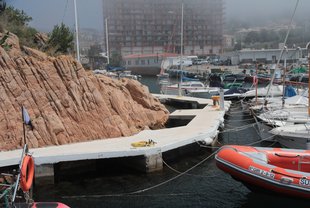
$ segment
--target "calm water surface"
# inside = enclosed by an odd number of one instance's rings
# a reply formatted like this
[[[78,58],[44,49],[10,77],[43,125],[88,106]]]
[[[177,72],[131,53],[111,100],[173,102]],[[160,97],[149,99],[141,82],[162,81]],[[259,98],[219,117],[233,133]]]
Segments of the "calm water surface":
[[[102,175],[89,175],[73,179],[71,181],[61,182],[54,186],[49,185],[37,187],[34,194],[36,201],[60,201],[72,207],[82,208],[109,207],[113,208],[150,207],[154,208],[171,207],[191,208],[198,207],[243,207],[249,208],[255,207],[259,208],[264,207],[310,207],[309,201],[268,194],[250,192],[247,188],[217,168],[213,157],[195,168],[187,174],[163,184],[155,188],[139,193],[134,192],[158,185],[178,175],[177,171],[183,172],[192,167],[216,151],[208,148],[202,148],[199,152],[184,156],[177,161],[169,162],[170,168],[165,166],[163,171],[150,174],[146,174],[132,171],[126,169],[121,166],[110,164]],[[219,142],[222,144],[250,144],[259,140],[256,130],[252,127],[238,132],[223,133],[219,135]],[[239,105],[233,105],[231,110],[228,114],[225,124],[225,129],[238,127],[249,124],[254,122],[251,116],[242,112]],[[156,82],[156,77],[143,77],[141,82],[149,87],[151,92],[155,93],[159,93],[159,88]],[[258,143],[254,146],[267,146],[272,145],[269,143]]]

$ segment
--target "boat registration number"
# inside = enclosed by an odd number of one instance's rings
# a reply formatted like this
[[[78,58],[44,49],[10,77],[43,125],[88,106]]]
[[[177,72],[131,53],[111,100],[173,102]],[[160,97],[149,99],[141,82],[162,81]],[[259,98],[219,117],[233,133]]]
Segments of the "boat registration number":
[[[301,180],[300,178],[299,184],[303,186],[310,186],[310,180],[308,179],[302,178]]]
[[[275,174],[261,169],[251,166],[249,168],[250,171],[256,173],[254,174],[258,174],[269,178],[274,178],[275,176]]]

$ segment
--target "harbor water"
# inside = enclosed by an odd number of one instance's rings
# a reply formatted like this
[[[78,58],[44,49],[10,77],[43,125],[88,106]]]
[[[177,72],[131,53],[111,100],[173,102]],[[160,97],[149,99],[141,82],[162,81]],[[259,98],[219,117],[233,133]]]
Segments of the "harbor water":
[[[154,208],[171,207],[189,208],[200,207],[260,207],[309,207],[309,201],[301,199],[292,198],[268,193],[254,193],[248,190],[245,186],[217,168],[215,164],[214,155],[218,147],[213,148],[201,146],[198,151],[187,154],[176,160],[170,161],[163,161],[166,163],[162,171],[149,174],[143,173],[128,169],[111,161],[102,169],[101,173],[92,174],[72,177],[67,180],[61,181],[55,185],[46,185],[35,187],[34,192],[34,197],[36,201],[60,201],[72,207],[83,208],[107,207],[115,208],[150,207]],[[261,146],[272,146],[277,144],[273,143],[261,142],[253,117],[249,114],[243,113],[238,103],[233,103],[231,109],[227,114],[225,121],[225,127],[219,135],[219,141],[217,145],[230,144]],[[156,77],[143,77],[141,82],[149,87],[150,92],[155,93],[160,92]],[[191,172],[183,173],[192,167]],[[245,125],[248,128],[240,128]]]

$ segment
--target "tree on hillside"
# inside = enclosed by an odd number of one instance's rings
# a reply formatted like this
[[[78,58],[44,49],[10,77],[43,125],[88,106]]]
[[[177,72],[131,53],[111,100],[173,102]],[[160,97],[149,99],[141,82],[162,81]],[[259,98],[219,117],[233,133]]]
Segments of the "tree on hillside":
[[[28,24],[32,19],[32,17],[28,16],[24,11],[16,9],[12,6],[6,7],[5,2],[4,0],[0,0],[0,32],[8,31],[15,34],[19,37],[21,45],[32,46],[30,47],[34,46],[33,38],[34,36],[37,32],[34,28],[29,27]]]
[[[0,0],[0,15],[3,11],[4,13],[4,11],[6,7],[6,2],[4,0]]]
[[[112,54],[110,58],[110,65],[113,66],[121,66],[122,64],[122,57],[120,53],[115,51],[113,52],[112,53]]]
[[[11,25],[13,24],[17,26],[26,26],[32,19],[32,17],[28,16],[23,10],[15,9],[14,7],[10,6],[9,7],[5,7],[2,13],[1,12],[2,17],[5,22],[10,24]]]
[[[49,38],[48,45],[53,48],[55,54],[56,53],[65,53],[65,54],[69,53],[73,50],[74,46],[73,40],[74,38],[73,33],[65,24],[61,23],[60,27],[59,25],[54,26],[53,31],[49,34]]]

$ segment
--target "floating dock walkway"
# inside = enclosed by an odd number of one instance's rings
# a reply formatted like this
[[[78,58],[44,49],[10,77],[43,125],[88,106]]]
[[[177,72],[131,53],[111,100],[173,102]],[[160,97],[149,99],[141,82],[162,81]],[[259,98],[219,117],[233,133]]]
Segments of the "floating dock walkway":
[[[198,141],[204,141],[207,145],[211,145],[217,137],[219,127],[223,125],[225,112],[230,108],[230,102],[225,101],[224,106],[225,110],[219,110],[219,106],[213,107],[213,101],[209,99],[205,99],[181,96],[167,95],[159,95],[155,94],[154,96],[161,100],[172,100],[175,102],[182,102],[191,103],[195,106],[206,106],[201,109],[188,109],[177,110],[170,114],[170,118],[192,118],[187,125],[178,127],[155,130],[144,130],[135,135],[127,137],[113,138],[56,146],[51,146],[42,148],[30,149],[35,159],[36,171],[36,177],[54,176],[54,165],[61,162],[78,161],[128,157],[140,156],[144,159],[138,163],[142,165],[146,172],[161,170],[163,166],[162,153],[192,144]],[[0,167],[4,167],[19,164],[22,149],[12,151],[0,152]],[[147,141],[152,140],[156,143],[152,146],[142,147],[133,147],[131,143],[142,141]]]

